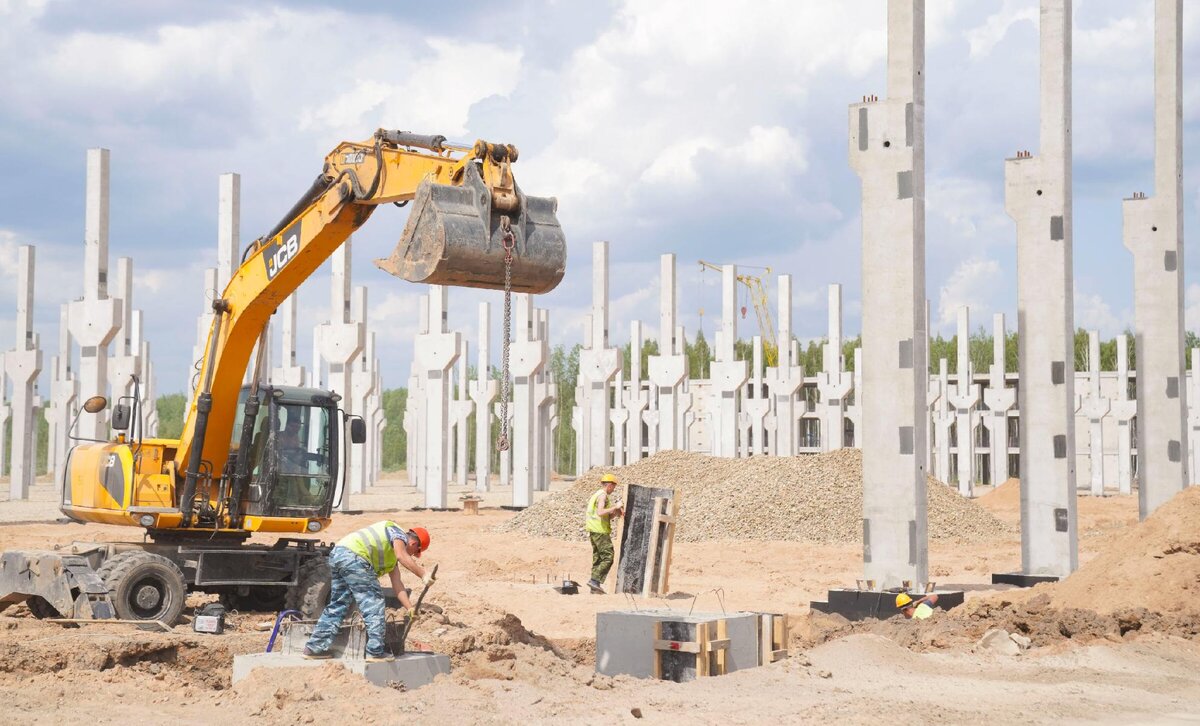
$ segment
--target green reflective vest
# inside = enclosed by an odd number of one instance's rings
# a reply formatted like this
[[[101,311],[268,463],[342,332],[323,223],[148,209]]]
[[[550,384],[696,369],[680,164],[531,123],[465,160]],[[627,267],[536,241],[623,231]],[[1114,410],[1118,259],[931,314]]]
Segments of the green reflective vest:
[[[913,619],[926,619],[932,616],[934,611],[933,608],[926,603],[922,602],[914,610]]]
[[[381,577],[391,572],[398,565],[393,543],[387,540],[386,531],[389,526],[404,531],[395,523],[388,520],[370,525],[347,535],[337,542],[337,545],[347,548],[371,564],[377,575]]]
[[[604,515],[602,516],[598,514],[598,504],[600,496],[604,494],[604,490],[600,489],[593,494],[588,502],[585,527],[588,532],[604,534],[611,534],[611,528],[610,515]]]

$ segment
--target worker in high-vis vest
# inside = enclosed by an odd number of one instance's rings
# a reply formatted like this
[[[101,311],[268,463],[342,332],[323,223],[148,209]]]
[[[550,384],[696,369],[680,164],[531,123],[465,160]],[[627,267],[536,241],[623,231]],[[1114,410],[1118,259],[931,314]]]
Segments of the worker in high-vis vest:
[[[906,592],[902,592],[897,595],[895,600],[897,608],[906,619],[915,619],[920,620],[927,619],[933,615],[933,608],[938,600],[938,596],[932,593],[915,600]]]
[[[331,575],[330,601],[322,612],[304,649],[304,656],[308,658],[331,658],[330,646],[352,602],[356,602],[363,618],[367,633],[366,657],[370,661],[388,661],[394,658],[385,647],[386,615],[380,577],[388,576],[394,591],[410,619],[415,619],[416,614],[400,577],[400,566],[420,578],[425,586],[432,582],[432,575],[415,560],[430,546],[430,535],[426,529],[419,527],[405,530],[393,521],[388,520],[369,525],[344,537],[331,549],[328,559]]]
[[[602,583],[607,576],[613,563],[614,555],[611,533],[611,517],[621,517],[624,508],[618,504],[610,506],[610,498],[617,485],[617,479],[612,473],[606,473],[601,478],[601,488],[592,494],[587,505],[585,524],[592,545],[592,568],[591,577],[588,584],[593,593],[604,594]]]

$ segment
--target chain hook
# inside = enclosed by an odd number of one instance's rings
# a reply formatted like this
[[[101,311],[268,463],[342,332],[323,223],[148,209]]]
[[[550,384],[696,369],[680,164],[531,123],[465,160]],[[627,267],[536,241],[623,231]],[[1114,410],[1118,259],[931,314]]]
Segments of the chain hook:
[[[510,395],[510,349],[512,305],[511,307],[513,253],[515,246],[515,235],[511,227],[511,221],[507,215],[502,215],[500,221],[501,235],[501,245],[505,252],[504,261],[504,298],[502,344],[502,366],[500,386],[500,428],[495,449],[500,453],[510,449],[509,432],[508,402]]]

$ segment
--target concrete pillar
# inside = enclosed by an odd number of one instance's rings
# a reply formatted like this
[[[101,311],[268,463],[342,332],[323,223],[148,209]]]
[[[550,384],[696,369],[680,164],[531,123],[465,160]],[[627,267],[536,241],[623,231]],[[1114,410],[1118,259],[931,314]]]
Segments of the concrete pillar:
[[[649,379],[655,390],[656,407],[643,413],[644,421],[654,429],[649,435],[648,453],[653,454],[660,450],[682,448],[682,434],[676,429],[677,413],[681,393],[680,388],[688,373],[683,341],[675,339],[677,306],[675,254],[665,254],[660,257],[660,283],[659,354],[648,357]]]
[[[954,406],[956,415],[955,421],[957,444],[957,481],[959,493],[964,496],[973,496],[974,474],[974,426],[976,414],[975,409],[981,397],[979,385],[973,383],[974,371],[970,360],[969,341],[969,310],[964,306],[958,310],[956,385],[949,393],[950,402]]]
[[[11,411],[8,400],[7,387],[7,375],[4,370],[4,353],[0,352],[0,476],[8,472],[7,461],[7,453],[3,438],[7,431],[7,424],[11,415]]]
[[[990,444],[990,478],[993,486],[998,486],[1006,481],[1009,475],[1008,462],[1008,413],[1015,404],[1016,395],[1015,390],[1006,386],[1006,346],[1007,336],[1004,313],[993,313],[993,362],[989,371],[989,386],[984,392],[984,401],[988,410],[982,422],[989,432]]]
[[[366,335],[368,323],[368,294],[366,286],[355,286],[352,293],[351,310],[351,321],[363,328],[364,344],[353,360],[347,366],[351,368],[348,406],[344,403],[350,413],[362,419],[370,435],[370,421],[367,407],[374,388],[375,378],[369,364],[375,353],[373,335]],[[351,446],[351,462],[350,481],[353,493],[363,493],[372,482],[371,474],[372,448],[375,443],[373,437],[369,435],[363,444]]]
[[[614,387],[615,391],[612,408],[609,413],[609,420],[611,424],[613,437],[611,465],[618,467],[626,465],[627,460],[626,445],[626,438],[627,424],[630,417],[630,411],[624,407],[625,393],[623,367],[617,370]]]
[[[1189,461],[1189,472],[1192,479],[1191,485],[1197,485],[1196,477],[1200,472],[1200,348],[1192,348],[1190,352],[1191,360],[1191,372],[1189,376],[1188,407],[1189,412],[1188,427],[1190,460]]]
[[[577,468],[582,473],[594,466],[606,466],[609,461],[609,386],[614,376],[621,367],[621,351],[609,346],[608,325],[608,242],[597,242],[593,244],[592,267],[593,280],[592,291],[592,306],[589,329],[585,330],[584,345],[579,355],[579,387],[582,393],[579,403],[583,410],[582,429],[584,458]]]
[[[118,300],[120,307],[120,324],[107,368],[108,382],[114,404],[123,397],[132,394],[132,378],[140,372],[140,350],[132,345],[133,325],[133,271],[132,260],[128,257],[120,257],[117,261],[115,288],[110,288],[114,299]]]
[[[1104,450],[1103,421],[1110,411],[1110,400],[1101,393],[1100,347],[1098,331],[1093,330],[1088,332],[1089,341],[1088,374],[1089,383],[1087,392],[1078,398],[1077,412],[1089,420],[1090,494],[1100,497],[1104,492]]]
[[[861,429],[855,432],[863,452],[864,486],[864,576],[880,587],[900,586],[904,582],[925,583],[927,574],[925,428],[922,419],[926,412],[927,372],[922,338],[926,335],[923,311],[925,295],[924,220],[924,0],[889,0],[887,98],[850,106],[850,164],[862,181],[863,352],[865,397]]]
[[[476,417],[476,438],[475,449],[476,453],[475,488],[476,492],[487,492],[489,488],[492,445],[491,438],[491,404],[497,394],[497,382],[490,375],[490,305],[482,301],[479,305],[477,378],[470,385],[470,395],[475,405]]]
[[[710,369],[709,393],[711,422],[711,452],[712,456],[737,457],[737,436],[736,423],[739,406],[738,392],[747,380],[746,361],[735,360],[734,345],[737,339],[736,278],[736,265],[723,265],[722,270],[722,326],[715,334],[716,342],[715,348],[716,358]]]
[[[421,377],[418,373],[415,358],[408,382],[408,391],[402,425],[406,434],[406,443],[405,466],[409,483],[419,491],[423,491],[421,456],[423,449],[421,445],[421,431],[424,415],[422,385]]]
[[[935,465],[934,475],[940,482],[949,483],[950,477],[950,458],[951,452],[950,433],[951,427],[956,423],[956,412],[950,402],[952,389],[949,383],[947,358],[939,358],[937,382],[937,388],[945,393],[939,397],[932,416],[933,427],[936,437],[936,441],[934,461]]]
[[[1128,339],[1125,334],[1118,334],[1117,339],[1117,397],[1110,402],[1110,415],[1116,420],[1117,426],[1118,489],[1121,494],[1132,494],[1132,422],[1137,414],[1137,401],[1129,398]]]
[[[342,396],[342,408],[354,415],[353,364],[365,344],[365,326],[361,323],[353,322],[351,316],[351,239],[347,240],[332,256],[330,322],[317,326],[315,333],[322,357],[328,366],[328,389]],[[360,482],[354,479],[357,468],[355,464],[360,446],[350,445],[348,460],[341,463],[349,467],[346,488],[342,493],[340,509],[347,512],[350,508],[351,494],[362,491]],[[349,437],[349,427],[345,426],[343,432],[344,437]]]
[[[511,487],[513,482],[512,471],[512,448],[511,445],[508,449],[498,452],[498,486],[503,487]],[[508,408],[507,416],[510,434],[512,432],[514,419],[514,409],[511,404]],[[493,414],[498,419],[503,420],[500,403],[498,402],[493,404]]]
[[[117,332],[121,315],[120,303],[110,298],[108,292],[109,184],[109,150],[88,149],[85,215],[84,297],[69,304],[69,324],[71,335],[80,347],[79,394],[81,398],[107,394],[107,347]],[[76,435],[82,438],[103,439],[107,437],[107,410],[94,415],[86,414],[80,417]]]
[[[767,451],[764,434],[766,417],[770,410],[771,402],[764,389],[763,366],[763,342],[761,336],[754,336],[752,340],[752,369],[747,387],[747,396],[742,399],[742,410],[739,414],[739,427],[742,437],[742,456],[766,455]],[[745,427],[741,424],[743,415],[745,419]]]
[[[189,395],[193,394],[200,381],[202,362],[206,350],[207,340],[212,324],[213,319],[212,302],[221,294],[218,285],[218,270],[214,268],[206,268],[203,274],[202,308],[196,324],[196,337],[192,353],[193,366],[187,371],[187,391]]]
[[[52,365],[51,396],[51,405],[46,409],[49,426],[49,440],[48,467],[56,476],[62,473],[62,467],[65,461],[68,440],[67,435],[76,405],[77,397],[77,384],[72,367],[73,353],[69,327],[69,306],[65,303],[60,306],[60,320],[58,346],[58,353]],[[0,433],[3,429],[4,422],[0,419]],[[0,387],[4,386],[4,381],[0,379]],[[2,458],[0,458],[0,470],[2,470]],[[0,407],[4,399],[0,396]]]
[[[37,437],[35,410],[36,380],[42,368],[42,353],[38,348],[36,335],[33,330],[35,247],[23,244],[18,251],[17,290],[15,330],[15,347],[4,355],[5,374],[13,383],[11,441],[10,500],[27,499],[29,487],[36,481],[36,454],[34,441]]]
[[[281,320],[281,366],[273,369],[271,377],[272,382],[280,385],[301,386],[305,385],[306,379],[305,367],[298,364],[297,357],[296,342],[297,302],[295,295],[291,295],[282,302],[277,310],[276,314]]]
[[[240,264],[240,175],[236,173],[226,173],[219,176],[218,241],[218,290],[223,291],[232,279],[232,274]]]
[[[862,350],[861,346],[854,349],[853,402],[846,408],[846,417],[851,421],[855,435],[855,448],[861,448],[862,444],[863,398],[863,365]],[[794,354],[799,357],[798,351]]]
[[[828,338],[823,347],[823,371],[817,374],[817,386],[820,394],[821,450],[827,452],[845,447],[844,430],[844,418],[845,398],[852,386],[851,375],[845,370],[842,345],[841,284],[830,284],[828,291]]]
[[[680,388],[680,394],[676,397],[675,416],[675,426],[677,446],[680,450],[691,451],[690,426],[695,417],[692,411],[696,408],[697,396],[692,393],[689,379],[685,375]],[[684,325],[676,325],[675,332],[676,349],[686,358],[686,337]]]
[[[451,411],[455,426],[456,441],[455,445],[456,463],[455,469],[457,486],[467,488],[468,472],[468,430],[469,420],[475,405],[468,394],[467,364],[469,352],[469,345],[465,337],[460,335],[460,347],[456,364],[457,380],[457,398],[452,402]]]
[[[425,413],[421,428],[425,506],[434,509],[447,509],[447,487],[449,463],[450,384],[449,373],[458,356],[460,347],[460,333],[449,331],[447,320],[447,287],[430,285],[428,296],[428,315],[426,324],[428,332],[418,335],[414,345],[418,370],[423,379],[422,383]]]
[[[803,371],[798,364],[799,360],[792,343],[791,312],[792,299],[791,290],[791,275],[784,274],[777,277],[778,329],[779,349],[777,367],[767,369],[766,384],[774,401],[774,425],[772,429],[771,446],[772,454],[780,456],[793,456],[798,453],[796,423],[797,415],[796,396],[803,383]]]
[[[1075,441],[1074,416],[1071,148],[1071,0],[1042,0],[1040,16],[1040,154],[1021,153],[1005,162],[1006,210],[1017,226],[1020,448],[1022,564],[1024,574],[1066,577],[1077,568]]]
[[[1125,246],[1134,254],[1135,347],[1137,360],[1139,515],[1143,519],[1189,484],[1187,462],[1183,452],[1187,416],[1184,349],[1184,267],[1182,237],[1182,59],[1181,0],[1155,0],[1155,190],[1153,198],[1138,193],[1123,201]]]
[[[642,346],[642,329],[640,321],[635,320],[630,323],[630,340],[631,356],[629,385],[622,393],[623,407],[627,412],[625,437],[626,463],[630,464],[639,461],[642,457],[642,430],[643,416],[649,404],[649,392],[642,389],[642,368],[641,364]]]
[[[553,408],[556,397],[556,387],[552,381],[550,371],[544,364],[542,368],[533,378],[534,384],[534,398],[536,417],[533,428],[536,438],[534,444],[533,470],[532,474],[535,491],[549,491],[551,463],[551,421]],[[549,335],[549,311],[545,309],[535,309],[537,335],[542,347],[542,361],[550,361]]]
[[[510,347],[510,369],[513,379],[512,423],[510,428],[511,446],[512,507],[527,507],[532,504],[538,460],[536,423],[539,400],[534,378],[542,369],[545,363],[545,348],[542,341],[536,338],[537,330],[531,295],[527,294],[514,294],[513,299],[514,338]]]

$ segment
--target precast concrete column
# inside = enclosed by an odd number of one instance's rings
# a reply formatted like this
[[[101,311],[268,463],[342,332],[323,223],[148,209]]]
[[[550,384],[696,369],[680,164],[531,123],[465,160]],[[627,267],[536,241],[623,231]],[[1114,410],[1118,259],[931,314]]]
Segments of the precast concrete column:
[[[765,422],[771,402],[764,389],[763,366],[763,342],[761,336],[754,336],[752,340],[752,369],[747,388],[747,395],[742,401],[742,411],[739,415],[739,428],[742,433],[742,457],[767,454],[764,438]],[[746,423],[743,429],[741,418],[744,414]]]
[[[1188,401],[1189,453],[1190,451],[1189,472],[1192,479],[1191,485],[1197,485],[1195,480],[1200,472],[1200,431],[1200,348],[1194,348],[1190,349],[1191,362],[1189,379]]]
[[[69,304],[69,324],[71,335],[80,347],[79,394],[82,398],[107,394],[107,347],[120,327],[121,303],[110,298],[108,290],[109,192],[109,152],[106,148],[88,149],[85,213],[84,297]],[[107,439],[107,410],[96,414],[85,414],[80,417],[76,434],[82,438]]]
[[[655,390],[655,405],[643,414],[643,418],[651,430],[649,434],[648,453],[652,455],[660,450],[682,448],[682,434],[676,430],[677,412],[681,393],[680,388],[688,373],[683,341],[675,339],[677,308],[676,263],[675,254],[665,254],[660,257],[660,281],[659,354],[648,357],[649,379]]]
[[[114,348],[108,364],[108,383],[113,399],[114,404],[132,392],[132,378],[140,373],[140,346],[133,346],[133,267],[131,257],[121,257],[117,259],[115,287],[112,291],[113,298],[120,302],[120,327],[114,342]]]
[[[498,452],[498,487],[512,487],[512,463],[513,459],[511,444],[508,449]],[[493,404],[493,415],[499,420],[504,421],[501,405],[497,402]],[[508,409],[507,419],[510,433],[513,429],[514,415],[514,409],[511,404]]]
[[[7,424],[11,415],[11,411],[7,391],[7,375],[4,370],[4,353],[0,352],[0,475],[4,474],[8,470],[7,463],[7,447],[4,445],[3,436],[7,431]]]
[[[1117,339],[1117,396],[1110,403],[1110,414],[1117,422],[1117,455],[1118,491],[1122,494],[1132,494],[1132,423],[1137,413],[1137,401],[1129,398],[1128,337],[1124,334],[1118,334]]]
[[[939,397],[932,415],[933,427],[936,438],[935,454],[934,459],[935,467],[934,476],[943,483],[948,483],[950,478],[951,442],[950,434],[951,428],[956,423],[956,412],[949,401],[952,391],[949,381],[947,359],[943,357],[939,361],[937,380],[937,388],[945,393]]]
[[[621,351],[609,346],[608,323],[609,287],[607,242],[597,242],[593,244],[592,269],[592,306],[589,329],[585,330],[584,345],[579,355],[579,387],[584,395],[579,401],[583,410],[582,429],[584,458],[579,467],[580,474],[594,466],[607,466],[609,459],[609,387],[613,377],[621,367]]]
[[[967,497],[973,496],[974,474],[974,425],[976,414],[975,408],[981,397],[979,385],[973,383],[974,371],[970,360],[969,339],[969,310],[964,306],[958,310],[957,333],[956,385],[949,393],[950,403],[955,409],[955,420],[957,447],[957,481],[959,493]]]
[[[406,434],[405,466],[408,480],[419,491],[423,491],[423,469],[420,462],[422,448],[420,444],[420,435],[424,415],[421,378],[416,369],[415,359],[408,381],[408,393],[402,421],[402,426]]]
[[[376,343],[375,332],[366,335],[366,343],[355,369],[352,384],[356,393],[355,402],[359,407],[357,413],[363,420],[367,435],[364,444],[360,445],[361,455],[361,476],[363,489],[375,485],[375,468],[376,450],[382,442],[375,436],[375,425],[373,404],[378,379],[372,365],[375,359]],[[363,288],[363,307],[362,324],[366,327],[365,288]]]
[[[552,467],[549,455],[551,448],[551,417],[557,389],[552,381],[549,368],[545,364],[533,378],[536,417],[533,428],[536,438],[534,444],[533,477],[535,491],[548,491],[550,478],[549,474]],[[537,322],[538,339],[542,346],[542,361],[550,361],[549,335],[549,311],[545,309],[534,309]]]
[[[295,295],[289,295],[280,305],[276,313],[281,319],[281,366],[273,369],[271,377],[273,383],[294,386],[305,386],[306,378],[305,367],[298,364],[296,345],[297,301]]]
[[[460,343],[459,354],[456,362],[457,384],[457,398],[452,402],[451,411],[455,425],[456,443],[455,447],[456,461],[455,469],[457,486],[466,488],[468,477],[468,430],[469,420],[475,405],[468,394],[467,364],[469,353],[469,344],[464,335],[460,335]]]
[[[36,462],[34,440],[37,436],[35,413],[36,380],[42,369],[42,353],[37,344],[37,337],[32,328],[33,319],[35,248],[29,245],[21,245],[18,250],[17,291],[15,328],[15,347],[4,355],[4,368],[6,376],[13,383],[11,442],[10,501],[28,499],[28,490],[36,481]]]
[[[490,375],[490,361],[489,357],[491,336],[490,321],[490,305],[484,301],[479,304],[478,354],[476,379],[470,383],[470,395],[475,405],[476,417],[476,449],[475,488],[477,492],[489,492],[492,443],[491,438],[491,404],[497,394],[497,383]]]
[[[57,476],[61,474],[67,451],[67,436],[77,399],[77,384],[72,368],[73,353],[69,327],[69,305],[65,303],[60,306],[60,318],[58,348],[58,356],[54,359],[51,386],[51,406],[47,407],[47,414],[49,425],[49,468]],[[3,421],[0,421],[0,431],[3,431]],[[0,387],[4,386],[4,381],[0,379]]]
[[[428,296],[427,333],[418,335],[414,345],[418,368],[423,379],[424,419],[421,428],[423,451],[425,507],[442,510],[447,507],[447,489],[449,462],[450,386],[449,373],[458,356],[460,345],[460,333],[449,331],[447,320],[447,287],[430,285]]]
[[[329,372],[328,389],[342,396],[342,407],[349,414],[356,414],[353,387],[353,364],[365,344],[365,325],[351,320],[351,240],[347,240],[332,256],[330,322],[316,326],[316,338],[323,360],[327,363]],[[355,463],[360,446],[350,445],[348,459],[341,464],[349,467],[346,488],[342,493],[340,508],[344,512],[350,509],[351,493],[362,492],[361,483],[355,480]],[[343,426],[343,437],[349,437],[349,426]]]
[[[626,465],[626,441],[625,437],[627,425],[629,418],[629,410],[624,407],[625,386],[624,381],[623,367],[617,369],[614,385],[615,393],[613,400],[613,405],[609,413],[609,421],[612,427],[613,438],[612,449],[612,465],[618,467]]]
[[[697,397],[692,394],[689,378],[685,375],[680,388],[680,392],[676,399],[675,414],[676,418],[675,425],[677,446],[680,450],[691,451],[690,426],[695,417],[693,412],[696,408]],[[684,325],[676,325],[675,332],[676,349],[682,353],[686,348],[686,337]]]
[[[536,474],[534,470],[538,464],[536,420],[540,401],[534,379],[545,365],[545,348],[542,341],[536,338],[537,330],[531,295],[517,294],[513,296],[514,316],[514,339],[510,346],[510,368],[513,378],[512,423],[510,427],[511,444],[512,506],[524,508],[532,505]]]
[[[985,404],[988,410],[982,422],[989,432],[990,444],[990,479],[993,486],[998,486],[1008,480],[1009,473],[1008,462],[1008,412],[1015,406],[1016,395],[1015,390],[1007,387],[1006,380],[1006,348],[1007,336],[1004,313],[993,313],[993,362],[989,370],[989,385],[983,394]]]
[[[622,393],[623,405],[627,413],[625,437],[626,463],[635,463],[641,459],[643,451],[642,430],[643,416],[649,404],[649,393],[642,388],[642,367],[641,363],[642,347],[642,329],[640,321],[635,320],[630,323],[630,344],[631,352],[629,385]]]
[[[895,587],[907,580],[920,588],[927,575],[925,428],[922,419],[926,412],[927,378],[923,305],[925,299],[924,210],[924,0],[889,0],[887,98],[850,106],[850,164],[862,181],[863,354],[865,395],[861,428],[855,431],[863,451],[864,511],[864,576],[878,587]]]
[[[1123,201],[1125,247],[1134,254],[1135,347],[1137,366],[1139,510],[1142,520],[1186,486],[1189,480],[1184,452],[1187,411],[1184,348],[1184,284],[1182,182],[1182,0],[1155,0],[1155,190],[1153,198],[1138,193]]]
[[[830,284],[828,291],[828,338],[823,347],[823,369],[817,376],[817,385],[820,396],[821,426],[821,451],[828,452],[845,447],[844,430],[844,418],[845,398],[852,387],[851,375],[845,371],[842,347],[841,284]]]
[[[188,370],[187,391],[189,396],[193,394],[200,381],[202,364],[207,345],[207,339],[211,329],[214,315],[212,308],[212,302],[221,294],[218,285],[218,270],[214,268],[206,268],[203,274],[203,303],[201,312],[197,319],[196,328],[196,337],[192,353],[192,367]]]
[[[711,452],[712,456],[736,457],[738,453],[736,424],[739,407],[738,392],[747,380],[746,361],[735,360],[735,343],[737,338],[736,291],[736,265],[723,265],[722,270],[722,328],[716,332],[715,360],[710,368],[709,392],[711,423]]]
[[[931,474],[940,479],[940,475],[935,464],[935,451],[940,445],[940,436],[934,428],[934,421],[939,412],[944,410],[946,406],[946,393],[942,387],[940,376],[930,375],[927,391],[927,399],[928,411],[925,419],[927,440],[926,467]]]
[[[792,300],[790,275],[784,274],[777,277],[778,299],[778,366],[767,369],[766,384],[774,401],[774,427],[772,431],[771,446],[772,454],[780,456],[793,456],[797,454],[797,438],[796,425],[797,415],[796,396],[803,383],[803,371],[798,365],[798,358],[792,344],[791,311]]]
[[[231,281],[233,273],[240,265],[240,175],[236,173],[226,173],[219,176],[218,193],[219,200],[218,209],[218,290],[223,291]]]
[[[1040,14],[1040,153],[1019,152],[1005,164],[1005,209],[1017,226],[1020,448],[1022,564],[1024,574],[1065,577],[1077,568],[1074,394],[1071,151],[1071,0],[1042,0]]]
[[[1077,412],[1089,421],[1089,446],[1090,494],[1100,497],[1104,492],[1104,445],[1103,422],[1110,410],[1110,400],[1101,393],[1100,349],[1098,330],[1088,331],[1089,342],[1088,375],[1088,391],[1079,398]]]
[[[853,358],[854,362],[853,383],[853,402],[847,406],[846,416],[851,422],[856,435],[855,444],[857,448],[862,448],[862,441],[861,436],[863,416],[863,352],[861,346],[854,349]],[[799,357],[798,350],[795,356]]]
[[[373,335],[366,334],[368,323],[368,292],[366,286],[355,286],[352,293],[351,308],[351,320],[363,328],[364,344],[353,360],[347,364],[351,371],[347,410],[362,420],[370,433],[370,422],[367,407],[375,382],[369,363],[374,357]],[[353,493],[363,493],[371,483],[370,464],[372,457],[373,437],[368,435],[365,443],[351,446],[351,463],[350,480]]]

